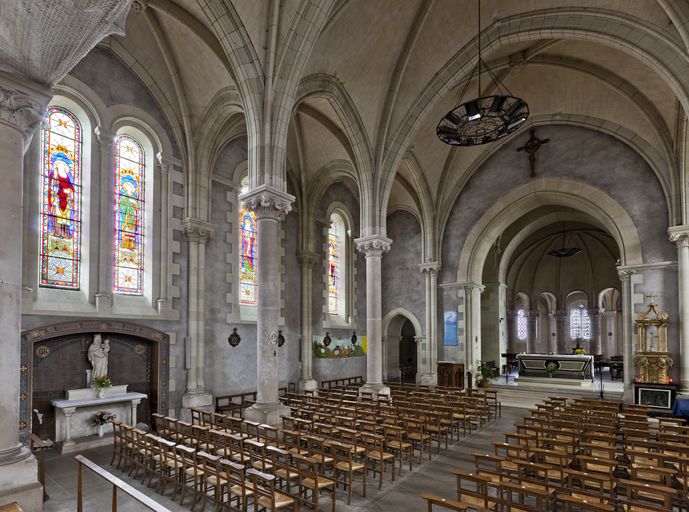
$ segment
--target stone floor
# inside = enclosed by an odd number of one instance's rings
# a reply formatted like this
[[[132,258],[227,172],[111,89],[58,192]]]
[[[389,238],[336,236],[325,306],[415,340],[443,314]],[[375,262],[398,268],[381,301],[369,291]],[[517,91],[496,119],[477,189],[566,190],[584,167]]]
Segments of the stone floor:
[[[400,512],[425,510],[425,501],[418,497],[421,492],[429,492],[450,498],[455,497],[455,481],[450,470],[454,468],[473,469],[472,451],[491,450],[491,441],[498,440],[503,432],[507,430],[527,411],[522,408],[502,406],[502,416],[479,431],[457,442],[439,454],[433,454],[433,460],[414,465],[413,471],[403,470],[402,477],[391,484],[388,473],[382,489],[378,490],[376,480],[369,478],[366,499],[355,488],[351,506],[346,506],[346,494],[340,488],[337,498],[337,510],[343,512],[353,511]],[[45,512],[72,512],[76,510],[77,464],[73,454],[62,456],[48,451],[46,463],[47,475],[46,479],[47,491],[50,496],[44,507]],[[109,465],[112,452],[110,448],[96,448],[81,454],[105,468],[173,511],[189,510],[191,501],[187,499],[183,507],[169,498],[171,489],[163,497],[137,481],[133,481]],[[84,475],[84,512],[109,510],[111,501],[111,486],[86,469]],[[144,511],[144,507],[120,493],[118,510],[123,512]],[[325,498],[319,509],[325,511],[330,510],[330,502]],[[213,510],[210,505],[205,510]]]

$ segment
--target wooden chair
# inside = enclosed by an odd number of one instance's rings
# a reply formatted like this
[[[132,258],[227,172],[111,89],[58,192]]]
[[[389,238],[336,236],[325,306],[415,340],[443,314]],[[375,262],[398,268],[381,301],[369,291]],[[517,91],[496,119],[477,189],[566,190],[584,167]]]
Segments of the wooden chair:
[[[362,493],[365,498],[366,494],[367,470],[366,464],[357,461],[353,446],[338,442],[328,442],[327,444],[333,452],[336,461],[334,469],[335,478],[338,483],[342,483],[348,491],[348,496],[347,505],[351,504],[351,498],[352,492],[357,476],[361,476],[361,483]]]
[[[275,476],[263,473],[252,468],[246,471],[246,475],[252,482],[254,497],[254,512],[261,510],[266,511],[274,511],[288,509],[294,511],[298,510],[298,502],[292,497],[276,490],[275,487]]]
[[[294,455],[293,459],[296,464],[297,471],[299,475],[299,496],[306,500],[310,497],[311,504],[314,511],[318,511],[318,505],[320,497],[323,492],[330,496],[332,512],[335,512],[336,506],[336,482],[326,477],[319,473],[319,463],[312,460],[311,458],[300,455]]]
[[[193,509],[199,496],[202,485],[203,472],[200,463],[197,461],[196,452],[193,448],[182,445],[177,445],[176,450],[179,459],[182,464],[180,471],[180,478],[181,490],[180,505],[183,505],[187,491],[192,492],[192,509]]]
[[[201,489],[202,501],[201,507],[204,512],[209,496],[218,509],[218,505],[222,505],[222,498],[228,483],[226,479],[222,477],[222,472],[219,468],[219,461],[221,457],[204,452],[197,452],[197,460],[201,462],[201,467],[203,474]]]
[[[158,485],[156,491],[164,495],[168,483],[172,483],[173,491],[172,499],[175,500],[178,491],[180,487],[181,476],[180,474],[183,464],[178,458],[175,442],[164,439],[158,439],[158,446],[160,457],[160,468]]]
[[[550,493],[544,490],[540,490],[530,486],[528,487],[522,484],[509,482],[503,482],[502,487],[503,495],[503,499],[508,510],[512,512],[543,512],[551,510]]]
[[[409,470],[412,471],[413,457],[413,445],[404,439],[404,429],[390,425],[384,425],[384,434],[386,447],[386,451],[393,453],[397,457],[399,458],[399,474],[401,475],[402,464],[407,457],[409,461]]]
[[[560,505],[562,512],[613,512],[616,510],[614,505],[598,501],[594,497],[593,499],[563,494],[558,494],[556,503]]]
[[[407,439],[412,445],[413,449],[419,450],[419,463],[422,462],[424,450],[427,446],[427,451],[429,460],[432,460],[431,437],[426,431],[424,422],[416,421],[412,419],[406,419],[404,428],[407,430]]]
[[[228,483],[225,487],[226,493],[221,499],[222,503],[221,507],[226,507],[233,511],[237,511],[246,512],[250,498],[254,495],[252,482],[247,479],[245,466],[222,458],[218,462],[218,467],[222,478]]]
[[[395,480],[395,455],[385,450],[385,437],[375,434],[363,433],[361,434],[366,450],[366,455],[368,470],[374,474],[374,478],[376,473],[379,475],[379,482],[378,489],[382,488],[383,479],[387,464],[391,466],[391,476],[393,483]]]
[[[432,512],[434,506],[436,506],[458,512],[464,512],[470,510],[476,510],[470,505],[453,500],[444,498],[428,493],[423,493],[419,496],[425,500],[426,500],[428,512]]]
[[[477,509],[488,510],[497,510],[499,499],[489,496],[489,486],[492,484],[490,479],[477,474],[456,469],[452,471],[456,478],[456,483],[457,501],[461,503],[466,503]]]

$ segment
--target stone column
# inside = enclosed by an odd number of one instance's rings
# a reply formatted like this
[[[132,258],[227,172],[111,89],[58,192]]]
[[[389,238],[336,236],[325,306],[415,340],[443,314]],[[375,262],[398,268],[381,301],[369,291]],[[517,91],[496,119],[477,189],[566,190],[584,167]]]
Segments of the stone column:
[[[633,361],[633,348],[632,343],[633,323],[631,276],[635,272],[630,270],[617,270],[621,283],[622,319],[622,332],[624,367],[624,396],[626,400],[630,400],[635,371]]]
[[[0,359],[0,413],[0,505],[17,501],[25,511],[37,511],[42,509],[42,491],[37,479],[37,468],[35,460],[28,449],[19,442],[20,365],[21,327],[23,205],[23,157],[33,135],[37,131],[51,96],[50,91],[34,83],[1,73],[0,78],[0,154],[3,182],[0,188],[0,268],[0,347],[2,355]]]
[[[465,316],[465,371],[470,371],[473,373],[476,366],[476,362],[482,358],[481,349],[481,294],[483,290],[483,286],[475,283],[465,283],[460,287],[463,289],[465,302],[464,306]]]
[[[267,185],[263,185],[248,192],[240,197],[246,208],[252,210],[256,216],[258,269],[257,276],[257,402],[245,412],[245,418],[254,421],[271,425],[279,425],[281,415],[289,415],[289,410],[280,403],[278,397],[278,348],[276,344],[278,334],[280,315],[279,292],[280,288],[279,275],[278,227],[280,222],[290,210],[294,197]]]
[[[106,131],[97,126],[94,130],[100,153],[100,171],[97,176],[92,176],[92,187],[99,191],[100,215],[96,218],[92,218],[91,223],[97,225],[96,242],[97,246],[102,248],[112,247],[113,219],[110,213],[113,207],[112,198],[112,186],[110,177],[112,176],[114,161],[114,146],[115,134]],[[100,250],[98,266],[98,282],[95,294],[96,308],[99,314],[106,315],[111,314],[113,298],[112,294],[113,270],[112,252],[108,250]]]
[[[537,326],[539,321],[540,315],[538,310],[531,310],[526,312],[527,314],[527,343],[526,353],[533,353],[536,351],[537,341]]]
[[[548,315],[548,325],[549,327],[547,335],[548,337],[548,352],[550,353],[557,354],[558,350],[557,344],[558,334],[558,318],[556,312],[549,312]]]
[[[362,387],[362,391],[371,392],[378,394],[389,394],[389,388],[383,385],[382,375],[383,371],[382,346],[382,307],[381,284],[381,263],[382,255],[390,249],[392,241],[384,236],[375,234],[355,239],[357,249],[366,257],[367,341],[367,375],[366,384]]]
[[[680,374],[680,392],[684,394],[689,394],[689,226],[676,226],[669,228],[668,233],[670,241],[676,243],[678,251],[678,274],[679,284],[678,288],[679,302],[679,320],[680,342],[679,346],[680,358],[679,364]]]
[[[555,313],[557,320],[557,347],[556,354],[563,354],[572,353],[568,350],[569,334],[569,321],[568,312],[565,310],[557,310]]]
[[[425,312],[426,332],[424,361],[418,360],[419,366],[417,378],[417,383],[425,385],[437,385],[437,355],[438,351],[437,346],[437,274],[440,268],[439,262],[428,262],[420,265],[420,269],[425,278],[425,293],[426,305]]]
[[[301,368],[299,386],[300,390],[314,390],[318,389],[318,383],[313,377],[312,307],[312,292],[313,288],[312,273],[313,266],[319,262],[319,255],[313,252],[301,251],[298,256],[301,268]]]
[[[602,353],[601,349],[600,334],[600,324],[599,309],[588,309],[587,312],[589,316],[591,328],[590,333],[590,353],[593,355],[598,355]]]
[[[212,396],[206,391],[204,370],[205,366],[205,349],[204,345],[205,323],[204,319],[205,309],[205,250],[206,244],[214,232],[214,226],[202,220],[190,218],[185,218],[183,222],[184,232],[189,244],[188,281],[188,334],[185,348],[186,352],[187,386],[186,392],[182,398],[182,407],[186,410],[193,408],[207,408],[212,406],[213,402]]]
[[[170,192],[172,188],[170,172],[174,164],[161,159],[156,166],[159,170],[161,187],[160,185],[161,210],[162,212],[161,219],[159,243],[160,251],[160,278],[157,301],[156,301],[159,314],[166,310],[170,310],[172,306],[171,300],[168,296],[168,278],[169,274],[168,253],[167,249],[169,241],[169,214],[170,208],[169,204]]]
[[[512,310],[508,310],[506,314],[506,320],[505,320],[507,324],[506,328],[507,332],[507,353],[518,353],[519,351],[517,345],[519,341],[517,337],[516,330],[516,313]]]
[[[605,340],[606,350],[608,357],[618,355],[617,347],[615,342],[617,326],[616,327],[618,311],[605,311],[600,315],[603,319],[602,323],[605,327],[605,332],[601,333],[601,338]],[[614,333],[611,337],[610,333]]]

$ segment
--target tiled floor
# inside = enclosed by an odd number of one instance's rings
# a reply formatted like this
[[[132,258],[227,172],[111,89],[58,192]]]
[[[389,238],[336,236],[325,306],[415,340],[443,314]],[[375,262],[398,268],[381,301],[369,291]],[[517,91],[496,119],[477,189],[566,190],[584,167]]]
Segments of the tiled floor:
[[[337,510],[343,512],[354,511],[401,512],[425,510],[425,501],[418,497],[421,492],[430,492],[450,498],[454,498],[455,482],[451,472],[453,468],[473,469],[472,452],[491,449],[490,442],[499,439],[503,431],[509,430],[519,417],[526,413],[525,409],[503,406],[502,418],[486,426],[482,430],[455,443],[447,451],[443,450],[439,455],[434,453],[432,461],[414,465],[413,471],[403,470],[402,476],[392,484],[388,473],[382,489],[378,491],[376,479],[369,478],[366,499],[355,488],[351,506],[346,506],[346,493],[340,489],[337,498]],[[45,512],[72,512],[76,510],[77,464],[72,455],[61,456],[49,453],[46,460],[47,476],[47,489],[50,499],[45,505]],[[86,457],[105,468],[173,511],[190,510],[191,499],[187,499],[185,506],[181,506],[169,498],[171,489],[163,497],[138,482],[133,481],[109,465],[112,452],[110,448],[98,448],[81,453]],[[100,478],[86,470],[84,474],[84,512],[97,512],[110,509],[111,497],[111,487]],[[142,511],[147,509],[127,497],[120,496],[118,510],[123,512]],[[319,508],[322,512],[330,510],[330,503],[326,498]],[[207,506],[205,510],[212,510],[212,506]]]

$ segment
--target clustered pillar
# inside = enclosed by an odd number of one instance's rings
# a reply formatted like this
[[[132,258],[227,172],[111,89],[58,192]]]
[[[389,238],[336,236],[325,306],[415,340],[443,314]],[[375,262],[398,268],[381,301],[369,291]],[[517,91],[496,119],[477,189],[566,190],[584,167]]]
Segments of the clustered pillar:
[[[633,328],[632,324],[633,320],[632,303],[631,275],[635,272],[629,270],[619,270],[618,273],[622,286],[622,331],[623,349],[624,371],[624,384],[625,398],[628,398],[632,388],[632,384],[634,380],[634,374],[632,336]]]
[[[428,385],[437,385],[437,275],[441,265],[437,262],[429,262],[420,265],[420,269],[425,278],[425,299],[426,309],[425,313],[426,327],[426,346],[425,357],[426,363],[418,380],[419,384]]]

